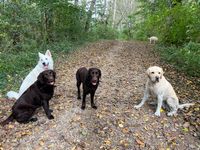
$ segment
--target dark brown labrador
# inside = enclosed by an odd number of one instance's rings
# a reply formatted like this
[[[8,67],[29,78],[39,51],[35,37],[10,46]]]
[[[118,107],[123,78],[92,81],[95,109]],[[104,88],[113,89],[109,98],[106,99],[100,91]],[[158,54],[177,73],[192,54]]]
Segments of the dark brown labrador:
[[[51,115],[52,110],[49,109],[49,101],[52,97],[54,93],[54,87],[55,89],[54,82],[55,84],[56,73],[52,70],[46,70],[39,74],[39,75],[36,82],[29,87],[19,98],[15,103],[12,108],[12,113],[6,120],[1,123],[1,125],[5,125],[14,120],[14,118],[17,122],[22,123],[27,123],[31,121],[37,121],[37,118],[32,118],[36,109],[42,106],[49,120],[50,119],[54,119],[53,115]]]
[[[95,92],[98,87],[99,83],[99,79],[101,78],[101,73],[100,69],[96,68],[91,68],[88,70],[84,67],[80,68],[79,68],[76,73],[77,84],[78,94],[78,99],[81,99],[80,92],[80,86],[82,82],[83,86],[82,84],[83,88],[83,96],[81,109],[83,109],[84,110],[86,105],[86,101],[85,101],[87,93],[88,94],[90,94],[91,98],[91,107],[95,109],[97,109],[97,105],[96,107],[94,103],[94,98]]]

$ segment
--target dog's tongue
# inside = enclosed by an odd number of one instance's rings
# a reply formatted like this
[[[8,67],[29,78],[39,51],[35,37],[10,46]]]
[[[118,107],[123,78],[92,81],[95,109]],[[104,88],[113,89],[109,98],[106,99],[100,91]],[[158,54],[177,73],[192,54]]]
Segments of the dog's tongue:
[[[92,81],[92,84],[95,85],[97,84],[96,81]]]
[[[49,83],[51,84],[49,85],[54,85],[54,81],[53,81]]]

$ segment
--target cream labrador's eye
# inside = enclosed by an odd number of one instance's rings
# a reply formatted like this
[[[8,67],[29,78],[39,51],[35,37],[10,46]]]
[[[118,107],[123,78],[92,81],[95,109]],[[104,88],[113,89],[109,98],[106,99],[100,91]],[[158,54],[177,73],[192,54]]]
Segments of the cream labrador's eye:
[[[161,72],[158,72],[158,74],[161,74]]]
[[[154,72],[151,72],[151,74],[154,74]]]

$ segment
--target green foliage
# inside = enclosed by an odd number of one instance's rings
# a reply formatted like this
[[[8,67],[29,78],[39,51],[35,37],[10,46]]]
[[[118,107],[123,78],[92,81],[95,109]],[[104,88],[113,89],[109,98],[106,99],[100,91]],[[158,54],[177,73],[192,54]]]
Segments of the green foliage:
[[[195,43],[193,42],[189,42],[189,43],[184,45],[182,48],[178,48],[173,46],[174,47],[165,48],[163,47],[159,49],[161,55],[164,59],[165,60],[170,63],[177,67],[177,69],[178,69],[185,72],[187,74],[194,77],[200,77],[200,44]]]
[[[95,37],[97,39],[113,39],[117,38],[117,37],[118,34],[116,30],[111,27],[108,26],[104,24],[98,24],[93,28],[92,33]]]
[[[200,42],[200,7],[197,3],[193,2],[172,3],[171,6],[164,0],[155,0],[154,4],[149,1],[144,1],[140,0],[140,6],[138,12],[133,14],[129,17],[132,28],[125,28],[124,33],[125,34],[130,37],[142,40],[147,40],[147,37],[152,36],[157,36],[162,43],[169,45],[173,44],[177,45],[181,45],[190,41]],[[129,30],[129,34],[127,34],[126,30]]]

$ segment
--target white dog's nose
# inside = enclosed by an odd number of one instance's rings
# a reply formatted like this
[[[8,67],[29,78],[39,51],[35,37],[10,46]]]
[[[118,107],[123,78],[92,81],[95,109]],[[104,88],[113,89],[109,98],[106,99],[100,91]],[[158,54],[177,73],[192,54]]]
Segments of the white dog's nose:
[[[159,77],[157,75],[156,78],[155,78],[158,83],[159,81]]]

